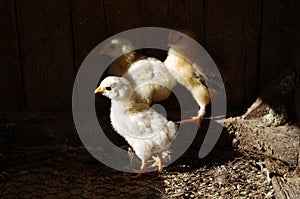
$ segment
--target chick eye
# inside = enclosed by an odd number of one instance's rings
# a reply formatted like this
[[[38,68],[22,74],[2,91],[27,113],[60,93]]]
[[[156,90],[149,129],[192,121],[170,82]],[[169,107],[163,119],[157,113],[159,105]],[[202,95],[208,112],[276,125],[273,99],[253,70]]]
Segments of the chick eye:
[[[110,87],[106,87],[105,90],[110,91],[113,89]]]
[[[181,34],[179,37],[179,40],[183,39],[183,36]]]
[[[112,50],[116,48],[116,45],[114,44],[112,45],[110,45],[110,49]]]

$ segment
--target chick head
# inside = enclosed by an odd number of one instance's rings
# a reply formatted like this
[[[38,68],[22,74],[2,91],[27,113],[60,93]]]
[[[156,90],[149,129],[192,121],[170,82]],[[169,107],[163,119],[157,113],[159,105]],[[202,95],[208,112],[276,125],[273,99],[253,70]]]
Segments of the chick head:
[[[176,49],[185,49],[187,44],[187,40],[188,38],[183,34],[179,32],[171,31],[169,34],[168,46]]]
[[[131,41],[128,39],[124,37],[118,37],[110,40],[104,44],[104,48],[101,50],[99,54],[104,54],[109,56],[113,58],[117,58],[122,55],[131,51],[134,50],[134,47]]]
[[[172,31],[169,32],[168,44],[167,45],[172,48],[179,50],[190,50],[190,48],[193,48],[195,44],[194,38],[197,38],[195,34],[192,32],[188,30],[184,30],[182,34],[182,32]]]
[[[105,96],[111,99],[117,99],[115,100],[123,99],[127,99],[131,91],[131,88],[130,83],[126,78],[113,76],[108,76],[110,77],[107,77],[101,82],[99,87],[95,90],[95,93],[100,93]]]

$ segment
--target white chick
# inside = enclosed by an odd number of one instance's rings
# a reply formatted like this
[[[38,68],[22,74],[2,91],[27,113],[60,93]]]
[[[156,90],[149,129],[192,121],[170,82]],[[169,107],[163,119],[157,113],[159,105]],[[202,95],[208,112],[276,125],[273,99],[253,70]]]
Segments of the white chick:
[[[135,92],[134,98],[141,102],[148,103],[149,105],[153,103],[162,101],[168,98],[171,94],[171,89],[176,85],[176,81],[165,66],[163,62],[155,58],[147,57],[141,55],[134,51],[134,47],[131,41],[126,38],[122,37],[118,37],[113,39],[106,43],[100,54],[106,54],[114,59],[118,58],[114,64],[108,69],[108,75],[119,76],[123,76],[123,75],[135,85],[132,85],[138,89]]]
[[[210,103],[210,96],[208,88],[205,81],[205,77],[202,71],[191,61],[189,57],[186,53],[189,52],[189,47],[191,47],[191,44],[189,40],[183,41],[185,39],[184,35],[171,32],[169,36],[169,43],[170,49],[169,49],[167,58],[164,62],[170,73],[174,76],[177,81],[189,90],[200,107],[199,112],[198,110],[198,115],[188,120],[181,121],[181,123],[198,121],[203,119],[206,110],[206,106]]]
[[[126,140],[133,149],[138,157],[142,160],[142,163],[140,171],[134,178],[140,177],[142,173],[147,170],[147,160],[155,153],[159,154],[156,161],[152,166],[158,166],[158,172],[162,172],[162,152],[166,151],[170,146],[173,140],[176,138],[178,131],[177,127],[175,123],[167,120],[164,116],[158,113],[147,104],[143,103],[137,103],[131,100],[130,99],[134,88],[128,80],[124,77],[108,76],[100,84],[100,85],[95,91],[95,93],[100,93],[111,99],[111,110],[110,115],[111,123],[116,132],[125,138]]]

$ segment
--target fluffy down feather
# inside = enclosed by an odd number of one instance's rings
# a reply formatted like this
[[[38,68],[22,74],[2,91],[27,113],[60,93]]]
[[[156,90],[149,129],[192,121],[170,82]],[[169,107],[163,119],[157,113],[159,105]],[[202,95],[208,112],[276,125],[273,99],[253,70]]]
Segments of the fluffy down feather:
[[[128,70],[128,71],[124,76],[131,81],[136,88],[135,93],[140,99],[142,103],[143,102],[149,104],[161,101],[166,99],[170,96],[172,88],[176,85],[176,81],[173,77],[169,72],[165,66],[164,63],[157,59],[153,58],[147,58],[134,62]]]

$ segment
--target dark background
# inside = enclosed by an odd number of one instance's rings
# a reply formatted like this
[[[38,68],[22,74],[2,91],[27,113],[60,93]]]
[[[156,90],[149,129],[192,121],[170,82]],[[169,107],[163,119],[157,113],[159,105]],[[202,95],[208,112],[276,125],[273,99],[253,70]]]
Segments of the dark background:
[[[245,110],[255,99],[271,85],[276,85],[287,75],[299,70],[300,60],[299,42],[300,38],[299,22],[300,8],[299,1],[295,0],[191,0],[184,1],[176,0],[52,0],[0,0],[0,112],[4,113],[27,112],[70,112],[73,83],[78,69],[83,60],[92,49],[106,38],[122,31],[143,26],[155,26],[183,30],[188,29],[195,35],[195,39],[201,43],[217,64],[223,77],[226,81],[226,89],[228,100],[229,112],[238,113]],[[299,109],[299,97],[295,97],[287,103],[295,109]]]
[[[203,197],[202,193],[212,192],[214,198],[219,191],[226,191],[224,198],[233,198],[230,194],[237,193],[236,197],[243,197],[242,192],[249,193],[249,197],[263,198],[273,190],[276,196],[298,195],[299,189],[294,189],[299,181],[299,128],[294,128],[293,123],[298,119],[300,125],[300,0],[295,0],[0,0],[0,192],[2,198],[83,198],[153,198],[165,196],[193,198],[190,196],[176,195],[179,188]],[[225,80],[225,87],[228,98],[228,115],[235,116],[243,114],[258,97],[263,98],[263,105],[254,110],[254,117],[247,119],[230,119],[213,151],[203,159],[198,159],[198,153],[210,120],[203,121],[189,150],[179,159],[160,174],[152,173],[143,175],[141,179],[132,182],[129,174],[110,169],[98,161],[83,147],[75,128],[71,112],[73,84],[78,70],[84,59],[93,48],[108,37],[125,30],[145,26],[154,26],[182,30],[189,30],[197,41],[201,43],[217,64],[222,76]],[[266,115],[266,104],[275,109],[282,106],[287,108],[289,116],[289,125],[274,127],[264,127],[257,125],[258,117]],[[109,100],[98,94],[99,121],[103,130],[114,143],[124,149],[128,147],[124,141],[111,127],[107,113]],[[282,80],[292,76],[293,85],[287,88],[286,94],[282,94],[278,88]],[[193,134],[186,132],[177,137],[179,141],[185,142]],[[87,133],[95,131],[89,121],[82,121]],[[100,147],[95,149],[105,158],[107,154]],[[271,184],[267,184],[266,175],[267,171],[272,179]],[[99,138],[90,136],[91,141]],[[252,153],[264,155],[258,157]]]

